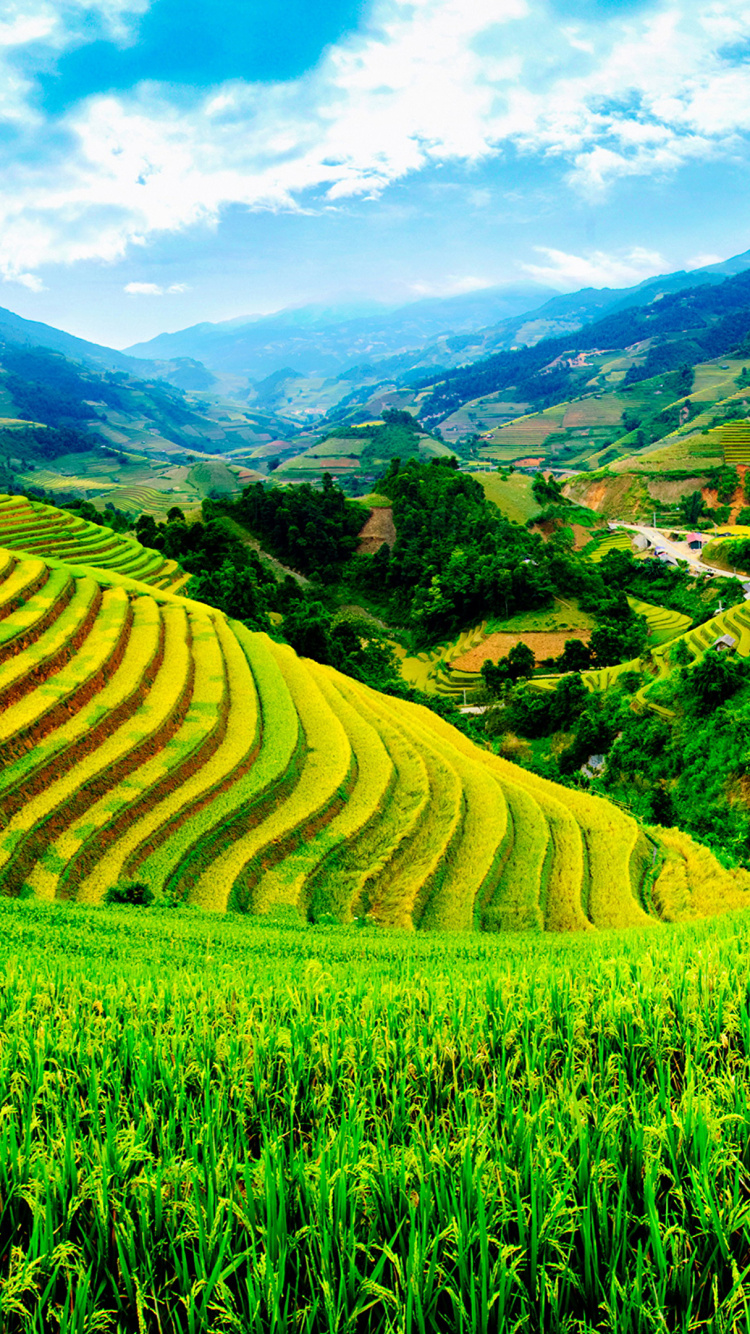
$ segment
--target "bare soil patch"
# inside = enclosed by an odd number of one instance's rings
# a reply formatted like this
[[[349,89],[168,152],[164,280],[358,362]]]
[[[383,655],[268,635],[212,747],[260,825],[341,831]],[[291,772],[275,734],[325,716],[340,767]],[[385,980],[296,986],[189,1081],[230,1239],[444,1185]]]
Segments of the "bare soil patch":
[[[680,480],[656,479],[649,478],[647,483],[649,496],[655,500],[663,502],[674,502],[691,493],[702,488],[705,480],[699,476]]]
[[[369,517],[360,533],[357,554],[374,554],[385,543],[392,548],[396,539],[396,529],[394,524],[392,507],[379,507],[372,510]]]
[[[498,632],[490,635],[477,646],[451,661],[451,667],[461,671],[479,672],[484,662],[489,660],[495,663],[506,656],[517,643],[522,642],[532,650],[538,663],[549,657],[555,657],[563,652],[566,641],[573,639],[579,639],[586,644],[590,640],[591,631],[588,627],[560,632],[527,632],[518,635]]]

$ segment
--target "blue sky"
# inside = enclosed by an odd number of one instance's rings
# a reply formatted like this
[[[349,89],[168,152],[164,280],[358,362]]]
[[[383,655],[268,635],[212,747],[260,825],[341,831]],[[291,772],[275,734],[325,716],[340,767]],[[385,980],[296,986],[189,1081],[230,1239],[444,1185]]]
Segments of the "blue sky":
[[[747,178],[750,123],[750,14],[729,3],[635,3],[629,0],[184,0],[6,0],[0,20],[0,305],[118,347],[161,331],[314,301],[373,299],[395,303],[506,282],[539,281],[559,289],[631,283],[654,273],[706,263],[750,248]]]

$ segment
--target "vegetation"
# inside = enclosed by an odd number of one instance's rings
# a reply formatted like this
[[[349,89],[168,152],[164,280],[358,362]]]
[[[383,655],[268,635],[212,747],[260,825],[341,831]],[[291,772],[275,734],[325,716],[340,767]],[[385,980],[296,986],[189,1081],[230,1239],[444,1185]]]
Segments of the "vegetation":
[[[118,884],[144,883],[162,900],[264,913],[285,907],[308,919],[365,917],[381,924],[482,927],[513,920],[517,871],[513,848],[525,835],[505,814],[511,802],[539,825],[545,850],[536,883],[527,882],[522,926],[534,901],[538,920],[551,929],[575,929],[643,916],[648,903],[643,868],[625,859],[597,900],[591,891],[596,841],[613,818],[629,847],[639,836],[635,822],[591,800],[550,785],[470,743],[433,712],[375,691],[225,617],[220,610],[123,576],[10,552],[0,584],[0,705],[1,882],[6,893],[100,901]],[[715,867],[725,906],[744,901],[744,880]],[[528,671],[523,652],[515,654],[512,667]],[[11,514],[29,502],[7,501]],[[336,641],[345,657],[346,636]]]
[[[580,364],[575,354],[597,348],[627,348],[645,338],[653,341],[643,364],[626,372],[625,389],[658,374],[667,374],[674,381],[671,387],[675,399],[691,391],[690,372],[695,364],[740,348],[750,333],[750,279],[745,271],[714,286],[707,285],[666,294],[657,303],[621,309],[574,332],[511,351],[503,351],[474,364],[427,376],[415,386],[430,389],[419,414],[427,425],[436,425],[464,402],[512,388],[514,401],[527,404],[538,410],[580,394],[591,378],[590,368]],[[679,424],[679,413],[673,422],[668,411],[662,435]]]
[[[374,1334],[523,1329],[535,1334],[649,1334],[742,1328],[748,1292],[744,1203],[750,1072],[745,1008],[750,940],[744,915],[713,923],[575,939],[397,933],[321,927],[311,931],[157,908],[49,906],[0,900],[1,941],[0,1184],[4,1208],[0,1285],[4,1329],[129,1331],[298,1330],[305,1334],[360,1327]]]

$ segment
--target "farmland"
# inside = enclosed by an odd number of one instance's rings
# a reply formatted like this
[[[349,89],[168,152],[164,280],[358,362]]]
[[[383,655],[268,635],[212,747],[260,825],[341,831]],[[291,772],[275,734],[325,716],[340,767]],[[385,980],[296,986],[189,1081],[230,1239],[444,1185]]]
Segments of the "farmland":
[[[209,1330],[323,1334],[352,1327],[374,1334],[523,1330],[538,1334],[637,1334],[744,1329],[747,1298],[747,1138],[750,1127],[750,1036],[745,999],[749,985],[750,930],[745,914],[713,923],[576,937],[439,934],[278,925],[187,912],[19,903],[0,899],[0,1100],[0,1188],[4,1202],[0,1286],[4,1330],[184,1333]]]
[[[117,536],[95,525],[60,536],[52,514],[11,499],[2,508],[5,538],[20,542],[6,553],[0,575],[0,735],[1,883],[7,895],[99,903],[113,885],[138,880],[163,901],[262,915],[291,911],[303,921],[364,919],[385,926],[461,929],[538,925],[562,931],[644,923],[651,918],[700,915],[745,904],[750,875],[713,865],[710,893],[696,844],[673,846],[660,831],[644,831],[628,816],[602,800],[556,786],[476,746],[430,711],[378,693],[199,603],[156,584],[174,582],[180,571],[164,569],[161,555],[140,548],[152,586],[121,571],[133,558],[129,544],[120,556]],[[687,894],[676,908],[662,892],[678,860]],[[83,564],[32,554],[55,539],[68,561],[79,539]],[[525,822],[532,825],[542,856],[527,862]]]

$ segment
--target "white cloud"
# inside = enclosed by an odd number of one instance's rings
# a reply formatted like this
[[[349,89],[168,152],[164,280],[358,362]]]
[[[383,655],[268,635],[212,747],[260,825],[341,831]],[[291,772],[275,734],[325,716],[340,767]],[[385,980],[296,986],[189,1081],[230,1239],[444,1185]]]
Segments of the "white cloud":
[[[535,247],[536,252],[547,257],[547,264],[522,264],[523,270],[538,281],[565,291],[578,287],[620,287],[634,285],[649,277],[665,272],[666,263],[660,254],[637,248],[620,255],[613,255],[597,250],[584,257],[545,247]]]
[[[165,287],[152,282],[142,282],[134,281],[125,285],[123,289],[128,295],[141,295],[158,296],[184,293],[189,290],[188,284],[178,283]]]
[[[695,255],[686,261],[685,266],[686,270],[698,269],[720,263],[724,257],[713,253]]]
[[[160,286],[154,283],[148,282],[137,282],[133,281],[125,285],[123,289],[128,295],[144,295],[159,296],[163,295],[164,289]]]
[[[19,272],[11,279],[7,280],[14,281],[31,291],[37,293],[46,290],[45,286],[39,276],[28,272]]]
[[[370,198],[409,173],[448,161],[475,163],[502,153],[505,147],[567,163],[570,188],[593,196],[619,177],[671,172],[688,162],[737,151],[750,129],[750,79],[723,50],[750,37],[750,12],[718,0],[708,8],[697,0],[668,1],[636,14],[561,24],[539,0],[374,0],[362,29],[326,50],[318,66],[300,78],[273,86],[234,81],[212,89],[193,107],[173,102],[170,87],[147,84],[122,95],[100,96],[73,107],[57,123],[46,121],[11,65],[3,66],[2,41],[10,48],[42,39],[56,50],[81,43],[88,18],[125,42],[131,21],[149,0],[15,0],[0,28],[0,117],[19,126],[21,149],[4,167],[0,217],[0,272],[13,278],[49,263],[91,258],[113,261],[157,233],[174,232],[199,223],[213,225],[228,204],[275,210],[342,206],[351,196]],[[642,258],[588,256],[551,259],[535,269],[562,278],[566,265],[613,282],[649,267]],[[468,206],[484,206],[483,192],[468,190]]]
[[[485,289],[493,285],[492,280],[469,275],[460,277],[449,275],[443,283],[435,283],[415,282],[410,284],[410,290],[420,296],[447,296],[465,294]]]

